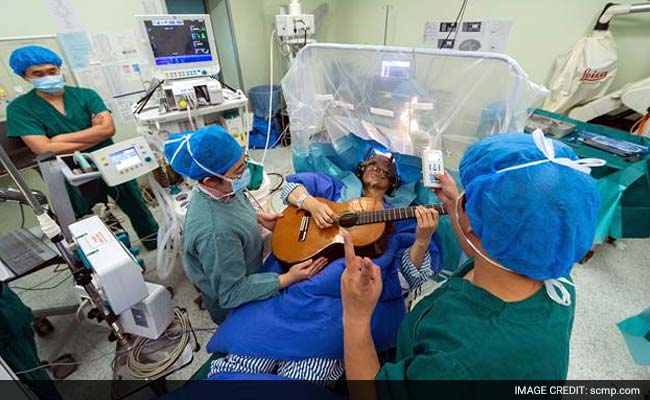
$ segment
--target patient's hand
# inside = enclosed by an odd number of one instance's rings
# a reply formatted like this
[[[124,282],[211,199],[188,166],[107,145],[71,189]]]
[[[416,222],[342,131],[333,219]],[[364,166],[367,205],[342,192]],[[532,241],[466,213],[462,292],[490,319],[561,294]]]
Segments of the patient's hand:
[[[331,227],[338,219],[338,215],[326,204],[317,200],[317,199],[311,196],[304,200],[303,207],[304,209],[310,212],[315,221],[317,226],[322,229]]]
[[[423,243],[427,247],[432,236],[438,226],[439,214],[435,209],[418,206],[415,211],[417,220],[416,237],[416,241]]]

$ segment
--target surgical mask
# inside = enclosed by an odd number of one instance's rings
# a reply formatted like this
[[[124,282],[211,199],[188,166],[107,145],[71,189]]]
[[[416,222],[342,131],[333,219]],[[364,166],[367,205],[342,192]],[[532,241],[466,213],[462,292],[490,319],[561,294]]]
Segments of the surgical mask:
[[[195,185],[197,189],[205,193],[213,199],[215,200],[219,200],[244,191],[246,190],[250,181],[250,171],[247,169],[242,175],[241,177],[234,179],[219,175],[221,178],[230,182],[232,187],[232,191],[221,195],[217,194],[222,192],[206,186],[202,184]]]
[[[251,181],[251,172],[247,167],[244,173],[240,177],[235,179],[226,177],[222,175],[216,175],[231,183],[232,191],[231,193],[228,193],[228,195],[242,192],[247,189]]]
[[[38,78],[34,78],[29,80],[32,85],[38,90],[50,94],[57,94],[64,88],[65,84],[65,79],[63,74],[59,74],[57,75],[52,75]]]

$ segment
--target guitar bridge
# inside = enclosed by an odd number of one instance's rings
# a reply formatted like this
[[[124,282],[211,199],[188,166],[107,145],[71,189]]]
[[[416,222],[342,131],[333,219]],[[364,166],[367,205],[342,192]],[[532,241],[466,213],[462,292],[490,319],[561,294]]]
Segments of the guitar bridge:
[[[303,243],[306,239],[310,221],[311,217],[306,215],[302,217],[300,226],[299,231],[298,241]]]

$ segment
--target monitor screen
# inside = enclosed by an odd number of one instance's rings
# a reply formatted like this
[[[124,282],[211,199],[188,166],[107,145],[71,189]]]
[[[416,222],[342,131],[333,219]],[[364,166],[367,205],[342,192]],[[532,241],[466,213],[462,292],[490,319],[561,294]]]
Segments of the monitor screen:
[[[156,19],[152,20],[145,20],[144,23],[149,42],[153,52],[155,64],[159,66],[203,62],[213,62],[213,56],[211,52],[207,29],[205,20],[201,19]]]
[[[115,165],[116,169],[120,172],[137,165],[141,163],[141,160],[134,146],[132,146],[127,148],[111,154],[110,155],[111,162]]]
[[[392,60],[383,60],[381,67],[381,78],[409,78],[410,74],[410,61]]]

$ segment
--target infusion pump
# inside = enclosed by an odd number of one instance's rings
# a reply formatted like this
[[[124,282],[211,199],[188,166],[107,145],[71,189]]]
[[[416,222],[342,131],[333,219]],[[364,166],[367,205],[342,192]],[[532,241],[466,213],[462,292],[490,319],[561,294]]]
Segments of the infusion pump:
[[[93,159],[97,168],[105,182],[110,186],[113,186],[134,179],[147,173],[157,168],[158,164],[149,146],[143,137],[135,137],[95,151],[91,153]]]
[[[144,137],[139,136],[131,139],[125,140],[89,153],[77,153],[57,156],[61,166],[61,172],[72,185],[77,186],[101,177],[109,187],[115,186],[142,176],[158,167],[158,163],[152,151]]]

